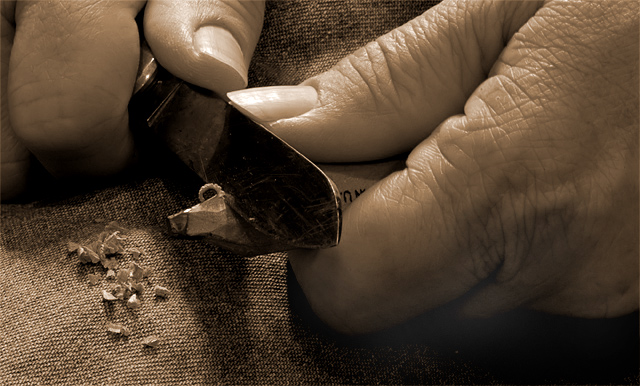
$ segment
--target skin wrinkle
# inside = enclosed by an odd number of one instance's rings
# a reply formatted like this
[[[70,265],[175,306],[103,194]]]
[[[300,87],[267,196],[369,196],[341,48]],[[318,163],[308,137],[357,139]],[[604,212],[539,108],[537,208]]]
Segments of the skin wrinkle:
[[[77,95],[69,94],[65,91],[53,86],[51,91],[56,95],[44,95],[37,93],[30,92],[29,87],[39,86],[38,89],[42,88],[42,80],[35,79],[30,82],[26,82],[18,87],[11,90],[10,98],[17,98],[22,100],[21,106],[34,104],[45,99],[54,99],[58,100],[62,97],[67,97],[65,100],[71,101],[75,99],[79,102],[85,103],[91,100],[82,95]],[[107,100],[118,101],[119,97],[105,86],[97,85],[91,89],[105,94]],[[61,78],[48,76],[47,80],[51,82],[62,82],[65,86],[71,82],[76,82],[74,74],[70,74],[69,76]],[[73,112],[67,116],[76,116],[79,112],[75,106],[69,110]],[[24,94],[34,97],[28,100],[17,94]],[[126,108],[126,102],[121,102],[122,106],[120,110],[124,111]],[[77,80],[77,87],[81,88],[84,84]],[[86,111],[86,115],[93,115],[94,111]],[[102,106],[102,100],[98,101]],[[68,98],[75,95],[73,99]],[[22,89],[27,87],[27,91]]]
[[[39,8],[43,5],[39,2],[19,1],[16,10],[16,18],[22,20],[27,20],[31,23],[40,23],[36,25],[29,26],[31,31],[47,34],[49,38],[48,40],[59,41],[54,45],[59,48],[65,47],[65,42],[76,30],[86,12],[81,13],[87,6],[79,6],[72,10],[72,6],[76,6],[80,3],[72,2],[63,2],[55,5],[55,11],[51,9],[50,4],[46,4],[48,12],[44,12]],[[75,20],[75,13],[83,15],[79,20]],[[22,24],[17,27],[19,31],[24,28]],[[33,17],[31,13],[36,13],[38,17]],[[52,47],[48,46],[42,48],[46,49]],[[46,19],[53,19],[51,21]]]
[[[533,189],[529,189],[521,195],[522,198],[514,201],[521,202],[522,208],[522,212],[531,214],[524,216],[520,216],[526,220],[523,224],[525,226],[524,233],[527,237],[526,238],[518,237],[513,239],[526,241],[524,249],[516,255],[522,256],[517,264],[509,263],[505,264],[505,273],[499,273],[500,282],[509,282],[513,277],[519,273],[526,276],[526,272],[525,268],[532,262],[537,261],[535,251],[541,246],[550,245],[546,240],[552,240],[559,235],[564,235],[566,238],[566,229],[563,225],[568,223],[564,219],[566,211],[551,203],[543,204],[544,201],[540,199],[536,187],[537,180],[533,178]],[[544,212],[548,213],[541,218],[537,217],[541,212],[540,208],[545,208]],[[557,198],[558,194],[553,194],[552,197]],[[550,246],[549,251],[556,250]],[[527,227],[532,230],[527,231]],[[529,283],[534,285],[538,285],[535,283]],[[554,226],[554,224],[561,227]]]
[[[477,256],[471,260],[475,269],[474,276],[480,281],[487,277],[495,268],[488,258],[493,241],[487,233],[488,226],[492,218],[487,214],[493,212],[494,207],[492,206],[485,209],[473,204],[476,202],[487,202],[489,194],[486,188],[488,185],[484,182],[484,173],[478,173],[481,188],[471,191],[471,194],[465,198],[465,205],[472,211],[475,216],[463,216],[467,221],[467,226],[462,229],[467,229],[466,233],[460,232],[459,242],[468,245],[468,250]],[[480,249],[485,253],[478,253]]]
[[[509,20],[501,17],[496,17],[495,13],[504,11],[504,6],[497,7],[495,3],[489,2],[481,5],[491,10],[484,12],[480,12],[481,20],[477,20],[473,17],[468,17],[469,28],[471,35],[466,38],[475,40],[474,51],[470,56],[477,59],[473,61],[473,67],[470,60],[465,61],[466,68],[461,68],[460,80],[463,78],[463,84],[472,84],[472,82],[465,82],[464,80],[468,78],[467,74],[479,71],[483,72],[479,79],[486,79],[495,59],[505,46],[506,40],[502,37],[502,42],[496,48],[496,52],[487,52],[486,47],[491,47],[495,46],[491,42],[498,40],[495,35],[497,29],[494,25],[496,20],[504,21]],[[503,23],[501,27],[505,28],[506,23]]]
[[[453,133],[448,139],[446,149],[442,146],[440,150],[444,152],[448,149],[458,149],[457,153],[465,156],[461,163],[463,162],[469,170],[467,171],[467,175],[476,174],[480,171],[480,164],[476,161],[477,153],[476,155],[477,149],[473,142],[472,138],[471,136],[469,141],[462,138],[470,134],[465,130],[461,130],[457,133]],[[448,129],[458,126],[468,127],[472,125],[467,123],[457,123],[463,121],[467,121],[466,117],[460,116],[457,121],[451,125]],[[469,177],[466,184],[468,187],[470,179]],[[462,146],[467,144],[469,146]],[[473,169],[470,165],[473,165]]]
[[[544,16],[553,23],[562,24],[562,26],[554,31],[562,38],[570,40],[573,44],[569,46],[584,46],[582,47],[592,46],[595,41],[607,38],[594,32],[594,30],[600,32],[601,26],[614,25],[618,23],[613,23],[603,20],[609,14],[608,9],[602,9],[602,5],[597,2],[592,2],[590,6],[601,8],[595,12],[589,12],[591,8],[582,9],[572,4],[566,7],[562,7],[557,4],[546,9],[549,13]],[[589,33],[578,35],[573,35],[566,32],[576,27],[581,30],[589,31]],[[579,23],[579,25],[570,25],[566,21],[570,19],[572,23]]]
[[[561,65],[565,67],[570,67],[574,69],[573,74],[585,70],[569,64],[563,64],[560,60],[552,61],[551,59],[557,58],[553,48],[543,48],[538,51],[530,63],[532,72],[541,73],[543,74],[539,77],[554,83],[552,84],[564,90],[569,94],[578,92],[572,84],[573,83],[578,83],[580,79],[570,79],[566,77],[571,75],[559,76],[557,73],[556,66]],[[540,51],[544,52],[545,54],[539,54]],[[584,62],[580,64],[585,67]],[[563,52],[560,48],[558,52]],[[576,77],[580,75],[572,75]]]
[[[435,67],[432,61],[432,57],[427,53],[433,52],[436,50],[441,51],[436,44],[437,41],[432,42],[425,36],[429,36],[428,30],[432,34],[434,34],[435,25],[445,25],[447,22],[443,15],[436,15],[441,20],[437,20],[433,23],[429,23],[429,20],[425,17],[421,17],[417,20],[424,32],[425,39],[419,42],[421,43],[414,47],[420,50],[419,57],[421,59],[419,62],[423,68],[426,68],[425,73],[435,72],[436,66]],[[446,53],[438,52],[439,55],[434,55],[433,58],[442,56]],[[451,79],[451,77],[442,76],[443,79]],[[440,79],[435,79],[441,84]],[[445,54],[450,54],[450,50]]]
[[[532,72],[528,72],[529,75],[525,75],[521,73],[517,74],[517,72],[521,72],[519,68],[510,67],[503,70],[503,74],[499,75],[509,82],[510,86],[514,88],[517,94],[512,92],[511,90],[507,90],[508,93],[514,95],[514,101],[512,111],[520,111],[519,118],[525,117],[522,111],[527,103],[533,103],[536,107],[540,108],[542,104],[541,96],[539,96],[539,91],[535,89],[537,84],[541,83],[541,78]],[[508,115],[509,111],[507,111],[505,115]],[[528,70],[524,69],[524,73]]]
[[[597,233],[597,229],[584,227],[597,225],[595,223],[581,221],[575,225],[573,220],[578,214],[574,213],[574,209],[569,205],[573,201],[576,194],[570,192],[575,190],[571,177],[568,182],[557,185],[560,180],[567,180],[555,172],[553,181],[541,181],[534,172],[536,168],[532,168],[529,171],[533,177],[533,185],[529,194],[525,194],[521,199],[522,210],[526,211],[538,207],[540,210],[534,210],[531,218],[523,224],[528,225],[525,233],[531,244],[542,246],[547,245],[544,240],[554,236],[553,231],[557,232],[560,239],[562,239],[562,235],[569,240],[574,240],[576,244],[579,248],[589,248],[589,243],[585,243],[582,237],[575,236],[585,231],[591,234]],[[536,157],[538,163],[543,167],[555,164],[555,168],[561,169],[566,169],[570,173],[576,163],[565,157],[558,162],[555,158],[548,158],[554,154],[566,154],[568,153],[579,154],[579,150],[572,150],[569,152],[561,152],[562,147],[553,149],[542,148],[539,146],[546,146],[547,141],[545,138],[548,134],[542,133],[544,137],[536,136],[534,143],[535,144],[532,155]],[[566,145],[581,146],[589,138],[581,138],[576,143],[576,138],[572,138],[569,131],[562,131],[562,121],[552,122],[546,118],[542,118],[533,114],[536,121],[542,120],[543,124],[537,126],[547,127],[547,132],[555,137],[561,135],[565,140]],[[545,281],[539,282],[529,280],[529,282],[524,282],[525,285],[531,286],[533,292],[538,291],[537,297],[542,292],[550,291],[550,289],[545,289]],[[556,245],[548,250],[557,250],[559,254],[551,255],[547,259],[552,259],[557,256],[559,258],[563,251],[572,251],[576,247],[567,245],[562,246]],[[561,111],[568,109],[560,104],[558,105],[545,106],[547,112],[556,114]],[[588,200],[593,200],[600,201],[601,199],[590,197],[602,189],[590,190],[594,186],[583,189],[589,193]],[[523,265],[522,274],[526,280],[528,275],[533,279],[531,268]],[[572,68],[575,70],[585,71],[594,70],[594,68],[583,66]],[[528,260],[535,259],[536,255],[534,251],[526,254]],[[517,288],[515,283],[509,287],[503,285],[503,292],[508,292],[510,288]],[[567,80],[575,82],[585,82],[585,80],[580,78]],[[569,110],[569,114],[564,114],[565,118],[570,120],[573,110]],[[587,202],[584,206],[593,210],[593,204]],[[591,95],[583,90],[578,89],[581,95]],[[550,80],[555,80],[553,71],[549,73]],[[579,56],[567,57],[572,60],[580,60]],[[594,90],[602,90],[596,84],[592,84]],[[581,214],[580,218],[587,218],[591,215],[587,214]],[[595,165],[600,163],[595,159],[590,162]],[[610,136],[610,130],[602,130],[597,133],[608,132]],[[622,87],[621,83],[613,82],[618,87]],[[584,117],[576,117],[581,121],[587,119]],[[600,180],[599,182],[606,186],[607,182]],[[564,268],[559,267],[557,268],[567,269],[567,263],[565,263]],[[558,61],[558,58],[553,58],[551,62]],[[554,127],[558,127],[559,130],[552,131]],[[557,188],[549,190],[555,184]],[[568,98],[565,96],[560,96],[561,99]],[[575,229],[575,226],[585,229]],[[573,236],[568,233],[573,231]],[[584,164],[579,165],[584,168]],[[602,156],[603,159],[608,157]],[[610,189],[614,188],[609,185]],[[543,207],[547,207],[546,211]],[[536,267],[532,269],[540,269]],[[557,276],[556,272],[553,276]],[[562,166],[565,163],[566,167]]]
[[[447,69],[447,74],[443,79],[453,79],[464,92],[465,96],[472,90],[482,76],[478,76],[477,71],[473,71],[474,67],[471,63],[476,64],[477,54],[481,50],[469,42],[466,25],[462,26],[459,25],[459,20],[472,19],[471,17],[466,16],[461,19],[454,17],[450,19],[447,25],[446,33],[450,39],[451,45],[443,47],[447,50],[445,56],[455,58],[456,65]],[[473,51],[473,54],[470,52],[463,57],[458,57],[456,53],[460,52]],[[435,68],[439,67],[437,62]],[[439,57],[435,60],[442,60]],[[459,10],[456,12],[465,12]],[[442,71],[444,69],[438,68]]]
[[[422,24],[426,23],[426,18],[424,14],[406,24],[410,29],[412,33],[406,33],[402,35],[403,40],[398,42],[406,51],[411,58],[413,64],[421,64],[428,60],[428,55],[426,55],[422,44],[428,45],[432,43],[427,38],[426,27]],[[418,74],[411,74],[416,76],[419,84],[427,86],[427,83],[421,70],[416,73]],[[411,44],[407,44],[407,40],[411,40]],[[430,68],[433,69],[432,65]]]
[[[510,221],[507,219],[514,219],[519,217],[520,210],[516,209],[518,206],[516,197],[508,187],[516,183],[503,178],[507,176],[503,174],[496,186],[500,187],[500,193],[494,194],[487,194],[486,201],[488,204],[484,210],[488,213],[497,213],[497,215],[487,216],[490,219],[496,219],[489,222],[483,234],[486,234],[487,244],[494,242],[494,240],[503,240],[505,247],[501,248],[503,254],[490,260],[494,265],[496,261],[503,264],[505,260],[514,258],[519,255],[519,242],[516,244],[508,243],[507,240],[519,240],[521,238],[513,235],[521,234],[521,226],[516,222]],[[508,230],[511,230],[511,235],[507,236]],[[481,212],[476,208],[476,213]],[[484,217],[479,213],[480,218]],[[511,175],[512,173],[504,173]],[[487,172],[486,175],[491,175]],[[491,224],[491,229],[488,225]]]
[[[475,272],[472,272],[478,281],[482,281],[488,277],[494,272],[499,269],[505,258],[504,253],[504,246],[499,249],[496,245],[500,246],[505,244],[505,235],[503,230],[501,239],[498,235],[491,236],[487,230],[491,226],[490,222],[499,222],[492,226],[498,229],[505,229],[500,223],[499,217],[489,216],[487,223],[482,232],[472,232],[467,239],[475,242],[475,244],[469,242],[472,253],[472,261]],[[480,245],[480,248],[475,248],[474,245]],[[474,230],[470,226],[469,230]]]
[[[508,283],[518,275],[528,255],[525,251],[531,249],[531,241],[525,242],[521,236],[524,232],[523,227],[526,227],[526,224],[520,224],[518,221],[507,223],[505,227],[505,231],[510,229],[512,231],[511,235],[506,236],[506,240],[512,240],[507,243],[504,256],[502,256],[502,264],[496,276],[496,281],[499,285]],[[514,194],[505,195],[505,200],[509,203],[509,207],[514,215],[510,218],[519,218],[518,213],[523,213],[524,206]]]
[[[420,50],[419,55],[416,55],[420,60],[416,62],[419,63],[422,69],[420,72],[429,73],[436,73],[438,67],[434,61],[439,57],[447,55],[448,56],[452,55],[450,51],[444,52],[439,48],[428,40],[424,40],[420,45],[416,44],[416,48]],[[456,79],[443,73],[442,75],[433,79],[425,79],[431,84],[430,89],[445,87],[452,89],[460,89],[461,94],[463,90],[460,84],[448,85],[445,82],[449,79]],[[432,57],[428,53],[437,50],[440,52]],[[426,20],[422,20],[423,23],[426,23]],[[428,24],[425,28],[429,28]],[[464,98],[464,95],[460,96]]]
[[[412,110],[407,108],[407,104],[413,105],[413,100],[417,99],[417,95],[412,95],[410,84],[407,84],[407,80],[424,84],[420,71],[412,71],[408,74],[408,69],[415,70],[417,62],[406,43],[407,34],[398,29],[389,43],[383,39],[376,40],[378,48],[383,56],[387,70],[389,75],[390,95],[387,96],[395,111],[402,112]],[[403,67],[394,66],[393,63],[403,63]]]
[[[477,188],[472,190],[476,196],[470,196],[469,206],[475,215],[475,219],[477,226],[470,224],[469,228],[482,230],[482,232],[474,231],[473,233],[484,237],[479,240],[484,245],[485,250],[489,250],[491,244],[495,242],[496,236],[491,235],[489,226],[495,214],[497,206],[497,201],[493,197],[496,188],[490,188],[490,186],[498,186],[499,182],[493,178],[490,174],[479,171],[477,174],[480,181]],[[501,217],[497,215],[498,224],[496,226],[504,232]],[[486,182],[487,178],[492,181],[492,185]],[[476,205],[477,202],[484,203],[488,205]],[[497,259],[500,263],[503,259]]]
[[[497,162],[499,163],[506,163],[508,158],[505,154],[504,147],[502,146],[497,146],[497,150],[492,153],[492,157],[494,153],[498,153],[502,159]],[[493,142],[497,144],[501,142],[499,137],[496,136],[496,130],[487,127],[486,131],[488,131],[489,135],[493,141]],[[503,132],[505,137],[510,139],[512,134],[507,134]],[[495,127],[499,127],[507,122],[501,123],[496,122],[497,126]],[[507,144],[507,146],[514,144]],[[481,172],[480,175],[484,175]]]
[[[490,253],[494,247],[497,238],[492,236],[488,231],[490,223],[494,220],[493,216],[476,216],[476,218],[469,217],[462,215],[467,220],[462,232],[458,231],[458,235],[457,240],[460,245],[466,245],[465,250],[471,251],[469,258],[472,264],[474,271],[471,272],[473,276],[479,282],[487,278],[502,263],[503,258],[498,255]],[[474,212],[479,213],[475,209]]]
[[[507,224],[510,217],[506,217],[505,212],[499,209],[501,208],[498,201],[492,207],[492,212],[497,214],[491,217],[490,215],[486,233],[488,241],[497,246],[495,255],[488,254],[490,262],[494,264],[496,268],[503,263],[507,255],[508,247],[508,241],[509,239],[506,232],[507,228],[505,224]],[[489,229],[498,229],[499,231],[492,235]],[[492,225],[495,221],[496,225]]]
[[[349,56],[345,63],[349,66],[340,66],[338,70],[340,74],[347,79],[353,84],[355,89],[360,89],[359,86],[364,85],[371,96],[375,89],[374,90],[372,83],[368,81],[369,75],[367,75],[365,70],[358,64],[363,60],[357,55]],[[372,101],[375,106],[370,108],[373,112],[381,106],[382,106],[378,98],[374,97]],[[362,51],[357,52],[361,55]]]
[[[354,89],[359,89],[359,86],[363,84],[371,91],[369,84],[366,79],[367,75],[363,74],[357,63],[362,59],[357,55],[348,56],[346,61],[341,63],[344,64],[336,68],[336,71],[345,78],[352,84]],[[360,50],[356,53],[361,55],[363,50]],[[377,105],[377,101],[373,102]]]
[[[517,109],[518,103],[517,96],[517,88],[513,81],[504,75],[500,74],[493,77],[498,84],[498,88],[501,92],[497,93],[498,96],[492,100],[500,102],[497,108],[490,104],[489,106],[492,111],[495,115],[501,115],[507,112],[511,109]],[[501,110],[496,109],[498,108]]]
[[[591,63],[591,56],[586,57],[582,54],[582,50],[575,50],[575,47],[569,50],[558,49],[554,49],[553,47],[546,48],[548,55],[538,55],[537,63],[548,63],[552,69],[557,63],[561,63],[566,66],[570,66],[577,70],[584,70],[572,65],[572,60],[559,60],[558,55],[566,55],[576,63],[579,63],[588,70],[598,70],[598,68],[594,68],[588,65]],[[576,46],[595,47],[597,42],[608,38],[600,34],[590,33],[592,34],[583,34],[584,38],[581,40],[574,40]],[[562,29],[554,29],[554,33],[568,39],[572,37],[563,32]],[[558,59],[554,61],[548,59],[554,59],[552,58]],[[581,73],[581,71],[577,71],[574,73]],[[585,24],[585,28],[589,26]],[[548,29],[547,27],[542,30]],[[555,79],[552,76],[551,79]],[[596,71],[591,71],[592,73]],[[616,85],[618,87],[622,86]]]
[[[363,51],[366,59],[359,63],[371,64],[370,68],[366,69],[356,69],[359,73],[370,91],[376,106],[376,110],[381,111],[395,111],[399,105],[397,90],[395,90],[394,81],[397,81],[391,75],[389,63],[382,49],[378,40],[376,40],[366,45]],[[391,85],[392,95],[388,95],[386,85]],[[364,76],[367,71],[372,76]],[[387,107],[390,101],[393,108]]]
[[[404,207],[412,207],[416,209],[412,212],[415,214],[424,212],[423,203],[425,193],[420,187],[426,185],[423,181],[424,178],[422,173],[418,174],[407,169],[406,178],[410,185],[400,193],[400,199],[396,202]],[[410,222],[416,225],[416,229],[426,229],[430,228],[428,221],[431,220],[420,216],[414,215]],[[388,206],[384,218],[393,218],[393,213],[390,213],[390,206]],[[416,242],[414,240],[407,240],[406,245],[409,245]],[[431,192],[430,188],[426,189]]]
[[[454,53],[465,52],[464,57],[456,57],[457,66],[453,66],[449,69],[456,72],[447,76],[447,79],[455,79],[459,86],[463,92],[465,99],[470,94],[485,77],[482,67],[478,65],[481,61],[482,56],[485,50],[480,48],[488,46],[490,47],[494,44],[489,44],[485,46],[480,46],[478,38],[473,35],[467,25],[469,22],[473,24],[474,18],[472,13],[471,15],[457,16],[450,17],[448,24],[447,34],[450,36],[451,48],[447,55],[452,56],[458,56]],[[456,9],[458,13],[471,12],[473,11],[464,9]],[[465,26],[460,26],[455,21],[465,20]],[[475,40],[475,44],[468,43]]]

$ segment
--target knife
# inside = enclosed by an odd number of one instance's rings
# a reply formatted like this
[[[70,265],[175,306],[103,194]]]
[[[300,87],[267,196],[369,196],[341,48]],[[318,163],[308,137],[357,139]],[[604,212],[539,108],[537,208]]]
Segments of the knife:
[[[144,40],[141,45],[140,63],[130,110],[144,130],[151,130],[169,150],[202,179],[203,185],[198,194],[201,202],[168,217],[169,229],[175,235],[204,238],[216,245],[240,255],[257,255],[300,248],[328,248],[338,244],[341,232],[341,201],[337,187],[321,169],[262,125],[252,120],[211,91],[195,86],[173,76],[159,65]]]

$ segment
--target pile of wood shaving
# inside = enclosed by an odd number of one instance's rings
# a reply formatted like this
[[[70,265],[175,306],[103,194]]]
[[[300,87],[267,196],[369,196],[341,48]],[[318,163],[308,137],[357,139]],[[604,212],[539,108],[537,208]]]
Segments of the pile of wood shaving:
[[[120,264],[117,259],[118,257],[129,256],[134,260],[138,260],[143,253],[137,248],[125,249],[124,244],[126,229],[114,221],[106,225],[104,231],[99,234],[95,240],[84,244],[68,241],[68,252],[77,256],[82,263],[87,264],[101,265],[106,271],[104,276],[88,273],[87,277],[90,285],[95,286],[105,280],[114,282],[110,290],[101,290],[102,300],[108,302],[123,302],[129,309],[138,310],[142,305],[141,298],[145,290],[143,281],[151,275],[151,269],[143,267],[134,261],[130,262],[126,268],[119,268]],[[106,327],[107,331],[126,336],[131,336],[131,330],[124,325],[108,321]],[[147,336],[142,341],[143,345],[154,348],[159,345],[160,339],[156,336]],[[170,293],[168,289],[155,284],[153,291],[156,297],[167,298]]]

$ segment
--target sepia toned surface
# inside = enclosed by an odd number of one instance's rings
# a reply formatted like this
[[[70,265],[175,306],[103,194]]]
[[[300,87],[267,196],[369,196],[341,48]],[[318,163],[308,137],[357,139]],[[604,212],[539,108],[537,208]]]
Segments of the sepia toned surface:
[[[610,320],[591,320],[553,317],[519,310],[487,320],[460,320],[446,307],[394,328],[370,336],[346,337],[330,332],[314,318],[287,265],[285,254],[241,258],[201,242],[170,237],[165,228],[165,217],[197,202],[198,183],[167,159],[166,164],[155,164],[107,187],[65,190],[54,186],[27,204],[2,205],[0,252],[0,385],[43,384],[87,385],[98,384],[286,384],[330,383],[334,384],[589,383],[638,384],[638,314]],[[431,2],[368,1],[352,3],[275,1],[268,3],[264,31],[251,66],[249,86],[294,84],[327,68],[355,48],[426,10]],[[102,267],[84,264],[67,252],[67,241],[83,242],[98,235],[111,220],[128,227],[126,247],[140,249],[139,264],[152,269],[139,309],[133,310],[122,304],[104,304],[100,290],[111,288]],[[109,322],[123,324],[132,331],[128,337],[106,331]],[[171,291],[166,298],[156,298],[151,291],[156,284]],[[142,343],[151,336],[159,337],[158,347],[147,347]],[[104,279],[96,285],[90,285],[88,274],[98,274]],[[132,259],[131,255],[117,258],[122,268]]]

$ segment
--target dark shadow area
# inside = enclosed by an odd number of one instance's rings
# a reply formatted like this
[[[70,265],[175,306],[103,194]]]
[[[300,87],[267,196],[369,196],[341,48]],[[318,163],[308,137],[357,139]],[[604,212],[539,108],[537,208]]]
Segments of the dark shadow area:
[[[480,374],[487,373],[498,383],[507,384],[637,384],[639,379],[639,321],[638,312],[612,319],[585,319],[551,315],[525,310],[516,310],[485,319],[464,319],[458,316],[458,301],[426,313],[405,323],[377,333],[353,336],[339,334],[327,327],[313,312],[289,267],[288,274],[289,294],[294,322],[323,340],[343,349],[355,348],[373,348],[384,346],[399,348],[409,345],[424,345],[447,357],[472,364]],[[459,379],[457,383],[484,383],[484,379]]]

